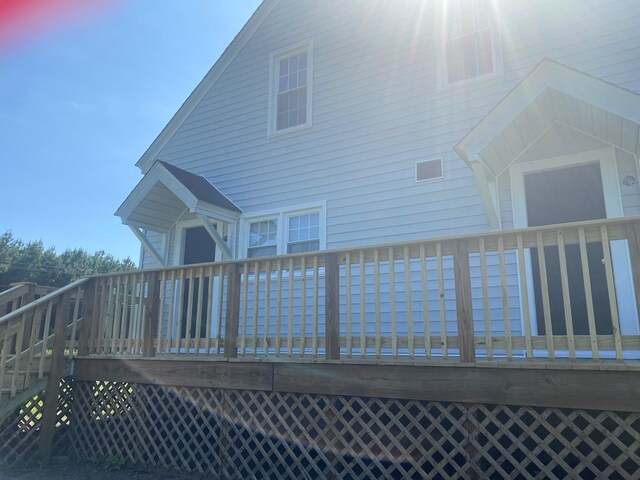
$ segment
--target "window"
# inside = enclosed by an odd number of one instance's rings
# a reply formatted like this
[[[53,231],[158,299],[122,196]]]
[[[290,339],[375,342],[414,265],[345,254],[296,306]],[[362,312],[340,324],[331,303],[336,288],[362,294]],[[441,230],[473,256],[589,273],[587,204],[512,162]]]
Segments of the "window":
[[[319,250],[319,212],[288,216],[288,230],[287,253],[299,253]]]
[[[416,181],[419,182],[438,179],[443,178],[443,162],[441,157],[436,159],[423,161],[416,163]]]
[[[251,258],[316,251],[326,248],[325,235],[325,203],[299,206],[283,211],[274,211],[264,212],[245,219],[242,228],[247,258]]]
[[[264,256],[272,256],[277,254],[277,223],[276,219],[271,219],[249,223],[249,240],[247,253],[249,258]]]
[[[443,25],[443,34],[441,39],[440,80],[441,85],[452,85],[499,72],[502,68],[501,50],[498,30],[493,14],[489,0],[446,0]]]
[[[282,53],[272,55],[271,64],[271,83],[270,122],[269,133],[273,134],[290,131],[310,125],[311,121],[311,86],[312,54],[310,45],[305,45],[294,49],[290,49]]]

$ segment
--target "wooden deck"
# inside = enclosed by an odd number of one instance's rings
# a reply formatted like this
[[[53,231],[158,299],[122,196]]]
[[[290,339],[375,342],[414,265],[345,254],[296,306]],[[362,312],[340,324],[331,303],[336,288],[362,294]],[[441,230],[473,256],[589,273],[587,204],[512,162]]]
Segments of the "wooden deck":
[[[0,318],[0,384],[8,388],[0,400],[0,410],[8,412],[0,437],[9,448],[4,454],[13,464],[25,459],[24,441],[46,461],[62,441],[81,459],[108,452],[134,463],[191,472],[218,472],[221,468],[248,478],[257,471],[267,478],[287,471],[291,478],[306,470],[312,478],[381,478],[424,478],[438,474],[445,478],[472,478],[468,471],[504,479],[517,470],[525,478],[565,478],[584,469],[606,476],[637,471],[640,404],[640,335],[635,324],[640,290],[640,219],[628,218],[408,243],[97,276],[82,280],[25,305]],[[525,267],[531,248],[582,249],[593,243],[602,245],[607,298],[606,326],[595,308],[587,308],[585,318],[573,318],[570,294],[583,287],[587,303],[595,307],[587,275],[572,285],[562,254],[559,267],[564,317],[561,329],[549,304],[553,295],[547,283],[539,294],[544,306],[543,331],[528,306],[533,305]],[[614,241],[628,249],[633,282],[631,298],[619,298],[612,258]],[[24,427],[24,412],[41,412]],[[72,382],[62,378],[73,361]],[[593,268],[582,255],[582,272]],[[538,258],[544,272],[545,255]],[[48,396],[41,402],[44,383]]]
[[[640,333],[637,320],[640,291],[640,218],[621,218],[387,245],[148,270],[89,277],[27,304],[26,297],[35,295],[34,286],[24,285],[9,293],[25,305],[0,318],[0,384],[14,397],[29,386],[30,377],[45,378],[44,357],[53,351],[53,372],[62,372],[65,359],[78,358],[78,371],[93,371],[94,380],[107,365],[139,365],[149,370],[149,378],[162,378],[165,366],[188,360],[177,378],[191,378],[187,370],[197,364],[209,369],[242,368],[248,378],[252,368],[268,368],[276,378],[281,370],[320,372],[311,382],[323,391],[331,391],[335,383],[323,384],[323,368],[341,372],[337,390],[362,383],[363,394],[383,394],[357,380],[358,371],[385,372],[384,380],[409,399],[414,377],[398,380],[389,372],[414,371],[426,375],[445,375],[473,388],[459,390],[453,380],[442,398],[460,400],[479,398],[483,383],[492,393],[482,398],[495,402],[509,401],[560,406],[561,402],[535,386],[546,384],[549,375],[594,378],[592,384],[553,381],[553,389],[568,398],[563,405],[580,404],[600,398],[597,387],[614,393],[609,408],[633,409],[632,400],[612,400],[615,396],[637,397],[634,377],[640,368]],[[539,291],[543,314],[535,319],[527,269],[532,249],[542,250],[551,248],[558,253],[563,322],[559,324],[549,304],[554,293],[543,276]],[[597,244],[602,250],[608,311],[598,310],[590,283],[587,246]],[[614,268],[614,244],[625,247],[633,279],[629,296],[623,299]],[[580,283],[570,277],[565,254],[570,247],[580,250]],[[586,318],[575,318],[571,297],[579,288],[584,292]],[[545,255],[537,255],[540,272],[546,272]],[[511,379],[516,379],[521,396],[514,396]],[[262,379],[255,377],[247,385],[259,385]],[[632,378],[619,384],[616,376]],[[126,359],[125,364],[113,363],[116,358]],[[151,367],[161,368],[156,376]]]
[[[471,365],[456,363],[435,362],[412,365],[397,362],[393,364],[361,364],[345,361],[325,363],[225,360],[173,359],[169,357],[149,359],[81,357],[75,361],[74,376],[75,380],[122,382],[178,387],[198,387],[263,391],[285,393],[302,393],[433,401],[518,405],[637,412],[640,408],[640,362],[591,361],[577,362],[479,361]]]

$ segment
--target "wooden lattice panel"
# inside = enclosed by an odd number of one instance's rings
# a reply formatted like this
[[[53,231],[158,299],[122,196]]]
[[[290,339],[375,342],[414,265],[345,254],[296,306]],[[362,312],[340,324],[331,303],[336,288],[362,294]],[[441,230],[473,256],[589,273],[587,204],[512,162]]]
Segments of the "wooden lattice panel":
[[[44,407],[46,392],[41,391],[23,404],[13,412],[4,417],[0,423],[0,464],[9,466],[13,466],[27,463],[34,459],[38,451],[39,434]],[[56,431],[54,442],[53,453],[63,453],[66,449],[68,428],[71,418],[72,396],[72,381],[68,379],[63,379],[59,395],[59,408],[57,412]]]
[[[195,388],[171,388],[148,385],[96,382],[76,382],[74,413],[70,439],[72,451],[81,459],[119,454],[129,462],[187,472],[198,472],[230,479],[274,478],[281,479],[331,479],[514,478],[531,479],[554,478],[640,478],[640,415],[537,408],[475,405],[352,397]]]
[[[473,405],[469,410],[471,442],[476,453],[473,459],[477,469],[487,478],[534,479],[556,478],[561,479],[640,479],[640,414],[540,408]]]

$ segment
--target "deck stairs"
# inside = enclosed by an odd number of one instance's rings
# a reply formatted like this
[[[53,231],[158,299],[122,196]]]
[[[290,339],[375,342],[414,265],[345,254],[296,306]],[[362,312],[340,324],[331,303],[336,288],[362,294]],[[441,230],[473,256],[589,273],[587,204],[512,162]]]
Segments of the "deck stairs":
[[[38,368],[29,372],[23,370],[15,372],[15,381],[13,371],[9,370],[5,377],[0,394],[0,424],[5,416],[13,412],[22,405],[29,400],[38,397],[46,389],[48,380],[51,359],[47,357],[45,370],[42,378],[39,378]],[[72,373],[72,362],[66,359],[63,369],[63,377]]]
[[[0,423],[8,415],[30,399],[37,397],[49,387],[48,383],[52,374],[59,379],[71,373],[72,367],[72,360],[77,350],[77,339],[79,335],[82,317],[82,286],[86,280],[82,279],[60,289],[43,288],[33,284],[19,284],[0,294]]]

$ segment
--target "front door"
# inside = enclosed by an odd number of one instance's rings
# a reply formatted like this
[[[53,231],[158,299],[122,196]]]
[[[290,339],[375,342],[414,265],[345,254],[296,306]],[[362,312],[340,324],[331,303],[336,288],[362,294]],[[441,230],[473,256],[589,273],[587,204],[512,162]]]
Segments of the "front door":
[[[588,164],[538,172],[526,173],[524,179],[527,218],[529,227],[601,219],[607,218],[600,163]],[[597,335],[612,335],[610,304],[608,296],[605,267],[602,262],[604,255],[601,243],[588,243],[587,248],[588,260]],[[587,307],[579,245],[567,245],[565,248],[573,330],[576,335],[589,335],[587,320]],[[566,328],[558,247],[552,246],[543,248],[546,264],[552,329],[554,335],[566,335]],[[531,249],[531,266],[534,288],[536,319],[539,334],[545,335],[540,273],[538,257],[542,253],[537,249]]]
[[[184,246],[183,265],[188,265],[211,262],[215,261],[216,244],[204,227],[199,226],[185,229]],[[206,335],[206,317],[208,309],[209,296],[209,278],[205,276],[203,279],[198,278],[194,278],[193,283],[194,300],[192,303],[191,319],[189,335],[190,338],[204,338]],[[188,312],[188,301],[191,287],[189,279],[184,279],[183,296],[183,302],[181,338],[187,338]],[[197,311],[198,309],[197,300],[199,289],[199,282],[203,280],[203,304],[201,308],[201,315],[200,322],[197,321]],[[200,331],[196,332],[198,323],[200,324]]]

